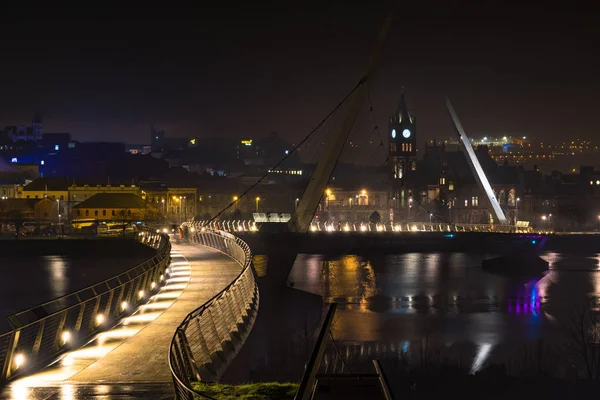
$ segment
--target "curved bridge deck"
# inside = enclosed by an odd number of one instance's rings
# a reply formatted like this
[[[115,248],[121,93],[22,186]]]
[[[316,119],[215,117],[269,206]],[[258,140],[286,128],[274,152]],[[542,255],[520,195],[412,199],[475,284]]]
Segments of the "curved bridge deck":
[[[38,373],[12,382],[0,396],[4,399],[52,399],[141,398],[150,399],[173,398],[172,380],[168,363],[169,346],[176,328],[189,313],[208,300],[231,282],[240,273],[240,265],[227,256],[211,249],[196,245],[173,243],[172,252],[172,274],[164,287],[136,312],[111,330],[102,333],[84,347],[65,354],[58,362]]]

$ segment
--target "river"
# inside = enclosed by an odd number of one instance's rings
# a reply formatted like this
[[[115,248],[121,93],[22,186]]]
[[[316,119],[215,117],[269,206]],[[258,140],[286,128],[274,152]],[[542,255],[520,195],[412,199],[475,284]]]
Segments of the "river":
[[[488,256],[460,253],[414,253],[365,257],[349,255],[328,259],[321,255],[302,254],[297,257],[289,277],[295,288],[323,296],[325,302],[335,302],[339,304],[332,330],[333,337],[348,353],[373,354],[409,352],[423,346],[424,337],[431,343],[436,343],[471,363],[473,372],[489,362],[501,361],[525,344],[542,341],[555,346],[564,341],[561,319],[590,296],[600,296],[599,254],[570,254],[545,252],[541,256],[550,263],[550,270],[538,279],[528,280],[485,273],[481,268],[481,260]]]
[[[48,246],[31,241],[27,242],[26,251],[22,251],[17,255],[11,250],[15,245],[23,246],[25,241],[17,243],[6,241],[0,242],[0,333],[10,330],[10,326],[6,317],[12,314],[110,278],[131,268],[153,256],[153,251],[143,245],[131,242],[120,243],[116,241],[89,240],[80,242],[72,240],[63,244],[57,244],[55,251],[48,251]],[[39,251],[42,246],[45,251]]]

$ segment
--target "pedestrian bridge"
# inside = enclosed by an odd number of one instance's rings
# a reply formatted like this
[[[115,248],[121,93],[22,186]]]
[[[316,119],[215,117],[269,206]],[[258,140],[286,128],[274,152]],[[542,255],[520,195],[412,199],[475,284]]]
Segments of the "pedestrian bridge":
[[[534,229],[525,223],[514,225],[486,224],[472,224],[437,222],[389,222],[372,223],[363,221],[324,222],[315,221],[310,225],[309,232],[378,232],[382,233],[387,232],[391,233],[414,232],[470,232],[493,233],[524,233],[531,234],[535,233],[542,234],[552,232],[547,229]],[[212,230],[221,230],[229,232],[259,232],[260,229],[264,222],[256,222],[252,220],[228,220],[218,221],[207,220],[203,221],[196,221],[194,225]]]
[[[156,249],[156,256],[116,277],[11,316],[15,329],[0,336],[0,364],[4,386],[0,393],[1,399],[54,399],[125,398],[172,399],[175,393],[178,398],[193,398],[194,393],[190,383],[196,380],[216,380],[244,342],[253,325],[258,305],[258,292],[251,267],[251,252],[244,242],[226,233],[200,232],[189,234],[185,242],[175,238],[172,244],[168,236],[147,229],[139,234],[138,240]]]

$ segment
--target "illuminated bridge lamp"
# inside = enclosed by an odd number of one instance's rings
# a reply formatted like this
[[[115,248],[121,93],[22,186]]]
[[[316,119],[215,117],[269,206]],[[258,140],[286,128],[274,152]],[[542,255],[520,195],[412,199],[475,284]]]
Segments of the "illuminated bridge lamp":
[[[124,300],[121,304],[121,311],[125,311],[128,307],[128,303],[125,301]]]
[[[61,335],[61,338],[63,345],[68,343],[71,337],[71,335],[69,331],[63,331]]]
[[[97,325],[101,325],[104,322],[105,318],[103,314],[97,314],[96,319],[96,323]]]
[[[140,299],[144,297],[145,293],[143,290],[140,290],[138,293],[138,298]]]
[[[19,369],[24,364],[26,360],[24,355],[21,353],[19,353],[15,355],[14,360],[15,369]]]
[[[156,283],[155,282],[151,282],[151,289],[154,289],[156,287]]]

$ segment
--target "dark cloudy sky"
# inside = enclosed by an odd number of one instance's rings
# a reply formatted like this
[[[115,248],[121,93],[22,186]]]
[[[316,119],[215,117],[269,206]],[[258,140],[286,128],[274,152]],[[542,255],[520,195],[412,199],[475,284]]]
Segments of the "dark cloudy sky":
[[[27,123],[34,109],[43,111],[45,131],[69,131],[78,140],[117,140],[132,143],[147,142],[150,123],[166,128],[168,136],[258,136],[274,130],[294,141],[304,136],[356,82],[360,68],[386,12],[384,2],[359,1],[331,3],[282,2],[282,6],[258,5],[221,8],[171,9],[167,8],[95,9],[1,8],[0,20],[0,126]],[[385,52],[371,89],[376,115],[382,126],[396,105],[402,85],[417,120],[420,140],[451,135],[451,127],[442,99],[449,95],[469,134],[525,134],[546,139],[577,136],[600,139],[597,117],[600,107],[599,10],[570,6],[560,9],[553,5],[529,6],[525,2],[463,1],[411,2],[397,1],[396,14]]]

